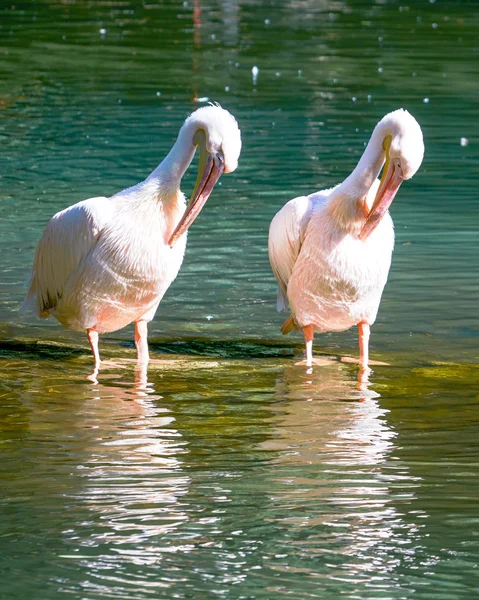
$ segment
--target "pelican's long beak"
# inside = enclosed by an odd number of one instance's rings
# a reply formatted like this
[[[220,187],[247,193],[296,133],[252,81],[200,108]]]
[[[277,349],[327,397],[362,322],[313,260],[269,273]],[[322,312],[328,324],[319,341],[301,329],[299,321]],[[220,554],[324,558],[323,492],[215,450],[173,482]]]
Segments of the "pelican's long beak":
[[[365,241],[378,225],[390,206],[403,180],[400,168],[396,162],[390,158],[389,154],[390,140],[386,148],[386,158],[378,190],[372,206],[366,221],[359,234],[359,239]]]
[[[169,240],[169,246],[173,247],[175,243],[189,228],[199,214],[224,170],[224,164],[218,156],[211,155],[206,148],[206,134],[202,129],[195,134],[194,143],[200,147],[200,153],[198,173],[196,184],[185,212]]]

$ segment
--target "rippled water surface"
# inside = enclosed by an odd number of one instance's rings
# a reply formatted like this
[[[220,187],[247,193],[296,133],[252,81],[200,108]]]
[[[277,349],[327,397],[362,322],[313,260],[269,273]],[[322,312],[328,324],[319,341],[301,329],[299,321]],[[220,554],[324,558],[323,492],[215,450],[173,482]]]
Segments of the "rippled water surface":
[[[477,62],[479,57],[479,15],[475,1],[332,1],[263,2],[223,0],[174,2],[66,1],[0,3],[0,588],[1,600],[54,599],[234,598],[467,599],[479,596],[479,457],[478,180]],[[186,115],[210,99],[234,112],[242,129],[243,151],[237,172],[224,177],[191,230],[184,264],[151,325],[152,362],[147,373],[135,369],[131,327],[103,337],[100,348],[107,364],[94,384],[86,379],[92,362],[84,336],[18,313],[36,244],[48,219],[60,209],[91,196],[111,194],[144,178],[168,152]],[[329,358],[311,374],[295,364],[303,352],[300,336],[281,337],[282,316],[275,313],[275,282],[269,268],[266,245],[269,221],[289,198],[340,182],[354,167],[377,120],[400,105],[412,112],[423,127],[427,152],[419,173],[402,187],[392,207],[397,239],[390,276],[371,341],[371,356],[390,365],[375,368],[368,381],[358,381],[357,366],[336,359],[357,354],[356,331],[317,337],[316,350]],[[194,165],[182,184],[187,196],[194,182]]]

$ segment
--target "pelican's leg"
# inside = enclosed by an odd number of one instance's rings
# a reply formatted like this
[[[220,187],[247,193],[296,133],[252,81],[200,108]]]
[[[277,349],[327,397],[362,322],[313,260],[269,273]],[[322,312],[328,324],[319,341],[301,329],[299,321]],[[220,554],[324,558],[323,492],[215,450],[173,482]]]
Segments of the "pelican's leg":
[[[99,334],[97,330],[91,329],[87,329],[87,334],[90,345],[94,358],[94,370],[98,370],[100,366],[100,358],[98,346],[99,338]]]
[[[303,327],[303,333],[306,346],[306,366],[311,367],[312,365],[312,358],[313,360],[312,350],[314,334],[314,326],[311,324]]]
[[[149,363],[149,355],[147,337],[148,333],[147,328],[147,321],[136,321],[135,324],[135,343],[137,350],[138,363],[145,364]]]
[[[359,361],[362,368],[368,368],[369,353],[369,349],[370,327],[368,323],[362,322],[358,324],[358,333],[360,353],[360,359]]]

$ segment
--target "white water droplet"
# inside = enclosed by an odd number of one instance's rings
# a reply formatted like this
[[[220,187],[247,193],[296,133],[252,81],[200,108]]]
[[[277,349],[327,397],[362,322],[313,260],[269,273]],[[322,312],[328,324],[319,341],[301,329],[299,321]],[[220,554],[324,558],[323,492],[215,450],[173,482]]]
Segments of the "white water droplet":
[[[460,145],[464,147],[468,145],[469,142],[467,138],[463,137],[461,137],[460,140]]]
[[[105,35],[107,32],[108,31],[104,28],[100,28],[99,32],[101,35]]]
[[[428,104],[430,100],[429,98],[425,98],[424,97],[423,102],[427,104],[427,102]]]

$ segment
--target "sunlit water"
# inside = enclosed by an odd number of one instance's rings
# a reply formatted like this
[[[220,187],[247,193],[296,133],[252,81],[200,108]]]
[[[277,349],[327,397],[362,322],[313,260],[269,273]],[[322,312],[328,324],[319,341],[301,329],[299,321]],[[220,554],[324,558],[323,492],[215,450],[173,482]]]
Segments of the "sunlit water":
[[[478,235],[478,98],[479,18],[475,1],[353,2],[323,0],[273,3],[202,1],[148,3],[114,2],[14,2],[0,6],[0,458],[0,597],[10,600],[38,599],[250,598],[467,599],[478,596],[479,398]],[[168,152],[186,115],[209,99],[218,101],[236,115],[242,130],[244,148],[237,172],[223,177],[190,233],[184,265],[151,324],[152,364],[147,373],[135,371],[131,328],[103,337],[100,346],[107,365],[94,384],[85,380],[92,363],[84,336],[64,330],[57,323],[17,316],[36,243],[52,213],[94,195],[109,195],[144,178]],[[290,198],[338,183],[352,170],[377,120],[400,105],[412,112],[423,128],[427,150],[422,168],[400,191],[392,207],[397,239],[390,276],[371,341],[371,356],[391,365],[376,368],[368,383],[357,383],[357,366],[330,360],[310,373],[295,365],[303,350],[299,336],[283,338],[278,330],[285,316],[275,313],[275,284],[267,259],[267,228],[274,213]],[[335,357],[357,354],[356,331],[317,337],[316,352]],[[194,182],[194,165],[182,185],[188,195]]]

